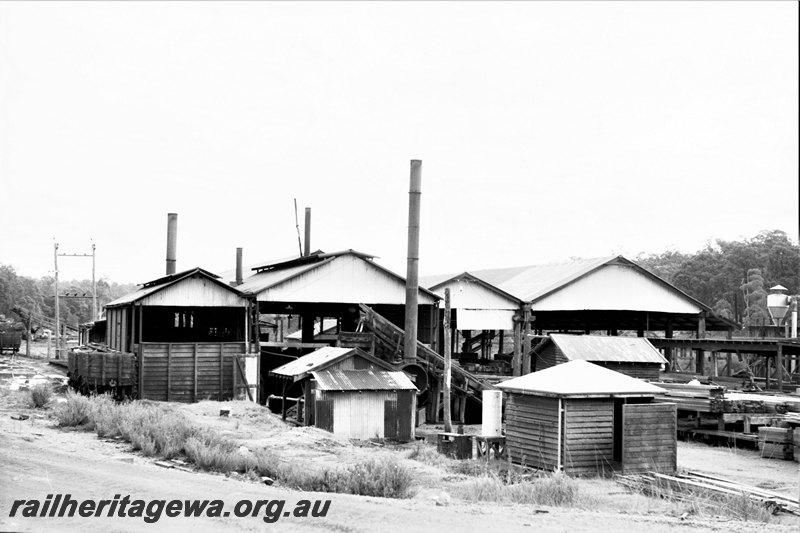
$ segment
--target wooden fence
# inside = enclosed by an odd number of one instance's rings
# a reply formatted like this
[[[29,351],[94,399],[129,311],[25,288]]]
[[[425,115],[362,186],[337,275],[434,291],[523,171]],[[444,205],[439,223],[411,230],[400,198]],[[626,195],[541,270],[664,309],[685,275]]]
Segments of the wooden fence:
[[[217,400],[229,400],[233,398],[238,387],[244,383],[244,363],[241,356],[246,352],[246,345],[243,341],[231,343],[142,343],[138,345],[139,363],[139,399],[185,402],[190,403],[206,399]]]
[[[127,387],[132,387],[135,383],[136,374],[135,363],[135,356],[129,353],[93,351],[85,352],[69,352],[68,357],[68,369],[73,379],[81,379],[81,383],[91,387],[104,387],[113,385]]]

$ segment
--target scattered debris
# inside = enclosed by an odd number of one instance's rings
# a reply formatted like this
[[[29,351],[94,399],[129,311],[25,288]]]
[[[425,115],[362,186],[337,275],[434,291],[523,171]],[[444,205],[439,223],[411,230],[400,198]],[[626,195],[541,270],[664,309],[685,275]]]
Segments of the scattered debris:
[[[614,477],[617,482],[633,490],[656,496],[666,497],[676,500],[696,500],[706,494],[733,496],[739,496],[743,495],[754,501],[761,503],[764,507],[774,513],[784,512],[800,516],[800,501],[790,496],[743,484],[735,481],[694,472],[689,472],[685,474],[667,475],[654,472],[650,472],[643,474],[619,475]]]

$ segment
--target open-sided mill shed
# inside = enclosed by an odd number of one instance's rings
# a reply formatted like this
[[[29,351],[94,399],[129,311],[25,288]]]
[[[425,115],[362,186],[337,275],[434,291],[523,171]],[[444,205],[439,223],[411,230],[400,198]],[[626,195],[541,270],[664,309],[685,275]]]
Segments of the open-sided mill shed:
[[[502,382],[496,386],[506,394],[506,452],[513,462],[548,470],[561,470],[572,475],[602,475],[608,472],[632,473],[653,470],[673,473],[676,469],[676,404],[653,402],[654,395],[664,392],[661,388],[583,360],[577,360]]]
[[[249,369],[245,369],[246,363],[241,360],[247,352],[249,301],[236,289],[220,281],[218,276],[200,268],[179,272],[143,284],[140,289],[106,304],[106,343],[112,350],[135,354],[137,358],[138,384],[138,397],[144,399],[191,402],[207,399],[229,399],[235,396],[237,389],[244,383],[247,372],[253,376],[246,382],[255,383],[256,357],[250,358]]]

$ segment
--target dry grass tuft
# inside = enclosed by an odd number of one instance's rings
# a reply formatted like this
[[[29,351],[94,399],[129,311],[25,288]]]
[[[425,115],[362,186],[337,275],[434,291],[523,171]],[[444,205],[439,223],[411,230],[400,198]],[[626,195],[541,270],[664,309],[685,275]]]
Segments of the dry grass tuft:
[[[108,396],[85,397],[69,392],[65,403],[61,404],[54,412],[60,426],[74,426],[97,433],[100,437],[120,437],[132,444],[133,448],[146,455],[167,459],[182,455],[201,469],[226,473],[235,472],[249,474],[254,477],[268,476],[290,487],[308,491],[321,491],[396,498],[407,497],[412,481],[411,471],[392,457],[368,460],[345,466],[315,468],[282,461],[271,451],[263,448],[250,450],[212,429],[193,424],[186,418],[167,406],[145,402],[116,403]]]
[[[467,481],[453,488],[453,495],[468,501],[477,502],[490,502],[575,507],[579,502],[579,486],[577,481],[562,472],[557,472],[551,475],[526,481],[507,483],[497,474],[491,473]]]
[[[32,405],[36,408],[41,408],[46,406],[54,395],[50,384],[40,383],[30,389],[30,396]]]

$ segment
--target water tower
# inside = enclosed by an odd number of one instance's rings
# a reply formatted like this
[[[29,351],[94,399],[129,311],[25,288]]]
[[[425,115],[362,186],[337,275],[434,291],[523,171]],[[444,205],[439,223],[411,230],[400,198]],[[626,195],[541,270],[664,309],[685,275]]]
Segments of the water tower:
[[[789,297],[786,293],[787,289],[779,284],[769,289],[771,290],[767,297],[767,307],[770,315],[775,326],[780,326],[789,309],[790,303]]]

